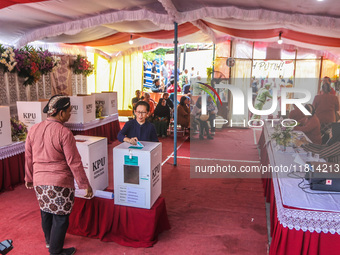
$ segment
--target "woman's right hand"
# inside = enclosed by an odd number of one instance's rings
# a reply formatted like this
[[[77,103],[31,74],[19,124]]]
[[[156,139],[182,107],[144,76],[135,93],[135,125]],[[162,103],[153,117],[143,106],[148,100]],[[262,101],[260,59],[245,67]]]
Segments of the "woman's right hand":
[[[137,145],[138,138],[136,137],[131,138],[125,137],[123,141],[129,143],[133,145]]]
[[[138,138],[136,137],[132,137],[134,138],[130,138],[129,143],[133,145],[137,145]]]
[[[25,182],[25,185],[27,189],[32,189],[33,187],[33,182]]]

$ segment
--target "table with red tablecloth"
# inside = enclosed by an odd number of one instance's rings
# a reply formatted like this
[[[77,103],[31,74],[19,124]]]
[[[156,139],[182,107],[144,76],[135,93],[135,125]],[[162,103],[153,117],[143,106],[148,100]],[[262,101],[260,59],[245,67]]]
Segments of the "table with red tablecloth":
[[[16,142],[6,146],[0,147],[0,192],[7,190],[13,190],[14,186],[19,184],[24,183],[25,165],[25,142]]]
[[[118,118],[118,114],[113,114],[109,116],[108,116],[85,123],[65,123],[64,125],[70,129],[73,133],[75,135],[83,135],[94,136],[107,137],[108,139],[108,143],[111,143],[117,139],[118,132],[120,131],[120,127]]]
[[[269,254],[274,255],[286,254],[293,255],[307,254],[310,255],[331,255],[340,254],[340,193],[330,193],[319,191],[313,191],[306,187],[304,192],[298,185],[304,179],[294,178],[305,174],[301,173],[292,173],[274,172],[264,176],[263,182],[265,190],[265,194],[270,203],[270,213],[271,233],[272,239]],[[259,142],[261,154],[261,163],[264,165],[270,165],[274,166],[283,165],[289,166],[294,165],[293,154],[285,152],[278,151],[270,140],[270,134],[273,130],[269,125],[265,125]]]
[[[115,242],[121,245],[133,247],[150,247],[157,242],[158,234],[171,228],[168,220],[165,202],[164,198],[160,197],[155,203],[151,209],[146,209],[115,205],[113,199],[107,199],[95,197],[91,199],[77,198],[76,196],[74,206],[70,215],[70,224],[68,229],[68,233],[93,238],[97,238],[103,241],[110,241]]]

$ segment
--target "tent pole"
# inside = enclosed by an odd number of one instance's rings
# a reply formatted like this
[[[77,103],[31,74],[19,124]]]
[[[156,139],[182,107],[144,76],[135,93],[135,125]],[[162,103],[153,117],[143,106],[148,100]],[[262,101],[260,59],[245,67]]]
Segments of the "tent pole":
[[[182,69],[184,72],[185,68],[186,56],[187,47],[186,49],[186,44],[184,44],[184,48],[183,59],[183,67]]]
[[[178,57],[177,52],[178,48],[178,23],[174,22],[174,58],[175,56],[174,63],[174,108],[174,166],[178,165],[177,164],[177,82],[178,84],[177,77],[177,65]]]

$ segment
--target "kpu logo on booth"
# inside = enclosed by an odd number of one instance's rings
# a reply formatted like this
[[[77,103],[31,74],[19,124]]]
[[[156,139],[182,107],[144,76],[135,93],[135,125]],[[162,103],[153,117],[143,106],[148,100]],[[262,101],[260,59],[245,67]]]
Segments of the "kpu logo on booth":
[[[78,111],[78,105],[72,105],[71,108],[72,110],[77,111]]]
[[[99,169],[100,168],[105,166],[105,157],[102,158],[97,160],[93,162],[93,171],[95,171]]]
[[[0,130],[3,126],[3,121],[0,121]]]
[[[26,119],[36,119],[36,113],[23,113],[23,118]]]
[[[92,104],[87,104],[86,107],[87,113],[91,113],[92,111]]]
[[[291,104],[298,108],[305,115],[309,116],[312,114],[302,105],[308,102],[311,98],[311,92],[305,89],[291,88],[282,88],[280,96],[281,100],[281,115],[287,115],[287,104]],[[217,88],[228,89],[233,96],[232,111],[232,115],[245,115],[245,101],[246,99],[241,89],[235,86],[231,85],[222,84],[218,84],[214,87]],[[267,115],[274,113],[277,108],[278,104],[278,91],[275,87],[272,91],[272,104],[270,109],[266,109],[260,110],[256,109],[253,104],[252,92],[252,88],[249,88],[247,92],[247,102],[248,110],[254,114],[262,116]],[[204,92],[201,96],[202,100],[201,109],[202,116],[207,114],[207,94],[211,96],[215,103],[217,105],[213,95],[209,90],[209,89],[216,95],[222,107],[222,102],[220,97],[214,88],[207,84],[199,82],[199,84],[202,86],[198,88],[208,93],[206,94]],[[287,93],[295,93],[304,94],[304,98],[287,98]],[[214,119],[214,126],[217,124],[227,124],[229,120],[223,119]],[[256,121],[262,122],[261,126],[263,126],[263,121],[254,119],[248,121],[248,125],[255,127],[251,122]],[[280,122],[284,127],[286,121],[291,121],[296,122],[294,126],[298,125],[296,121],[291,119],[286,119]],[[232,127],[232,120],[230,124]],[[290,124],[286,126],[293,126]],[[268,121],[275,121],[273,120],[267,120]],[[245,119],[244,122],[245,125]]]

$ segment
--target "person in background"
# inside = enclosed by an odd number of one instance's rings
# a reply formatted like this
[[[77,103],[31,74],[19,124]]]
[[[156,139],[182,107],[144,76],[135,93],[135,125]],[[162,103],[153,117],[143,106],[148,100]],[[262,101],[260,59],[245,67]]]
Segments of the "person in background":
[[[208,122],[209,120],[211,132],[211,135],[215,135],[215,130],[214,121],[216,117],[217,112],[218,110],[211,97],[209,96],[208,95],[207,102],[207,109],[209,117]]]
[[[318,154],[320,158],[325,158],[328,162],[339,163],[340,163],[340,123],[332,123],[331,126],[330,134],[330,138],[326,143],[325,145],[322,145],[310,143],[300,146],[304,149],[313,153]],[[301,142],[305,142],[307,141],[303,141]]]
[[[75,190],[74,179],[80,189],[85,189],[85,197],[93,197],[93,192],[85,173],[79,153],[77,149],[75,139],[71,131],[63,125],[71,117],[71,106],[69,97],[61,95],[54,95],[49,101],[43,110],[43,112],[48,114],[48,118],[32,127],[28,133],[25,145],[25,185],[29,190],[34,188],[41,212],[42,227],[45,237],[46,247],[49,248],[50,255],[72,255],[77,251],[74,247],[63,249],[64,242],[69,222],[69,216],[73,207]]]
[[[294,104],[294,109],[290,112],[288,117],[289,119],[293,119],[297,121],[299,123],[300,123],[302,119],[306,117],[302,111],[297,107]]]
[[[201,112],[201,98],[200,96],[197,100],[195,105],[191,113],[194,117],[195,115],[195,119],[197,119],[199,123],[199,139],[202,140],[204,139],[204,132],[206,135],[208,140],[209,139],[213,139],[209,132],[208,119],[208,115],[202,115]]]
[[[191,69],[190,76],[190,78],[195,78],[196,76],[196,74],[193,66]]]
[[[173,110],[174,106],[173,102],[172,101],[169,97],[169,93],[165,92],[163,95],[163,97],[166,101],[166,103],[171,110]]]
[[[321,136],[320,127],[320,123],[318,118],[315,114],[315,110],[313,106],[314,105],[308,104],[304,107],[313,115],[309,116],[305,116],[304,118],[300,119],[301,125],[295,127],[294,130],[300,131],[304,132],[307,137],[315,144],[321,144],[322,141]]]
[[[132,107],[134,108],[136,103],[141,100],[141,91],[140,90],[136,90],[135,93],[136,97],[132,98]]]
[[[148,111],[150,115],[150,117],[153,117],[155,106],[154,102],[151,100],[150,95],[149,93],[145,92],[144,95],[144,97],[143,101],[147,102],[149,105],[150,106]]]
[[[322,86],[322,88],[323,94],[315,96],[313,103],[313,105],[315,109],[315,113],[319,120],[320,120],[321,128],[321,136],[325,135],[328,131],[332,123],[336,121],[336,112],[339,111],[339,102],[337,97],[333,95],[330,94],[331,88],[329,83],[325,82]],[[323,144],[327,141],[323,140]]]
[[[154,78],[153,84],[151,88],[152,92],[158,93],[159,92],[163,92],[164,86],[162,86],[160,85],[160,81],[157,77],[155,80]]]
[[[120,142],[126,142],[136,146],[137,141],[145,141],[158,142],[157,134],[156,131],[155,126],[151,123],[147,121],[147,117],[149,116],[150,112],[150,106],[147,102],[143,101],[139,101],[136,105],[134,111],[135,119],[131,120],[127,122],[119,133],[117,137]]]
[[[180,100],[180,102],[177,109],[177,120],[178,124],[180,124],[182,128],[189,128],[190,126],[190,108],[188,107],[189,103],[189,101],[188,97],[184,96],[182,96]]]
[[[172,92],[169,96],[169,98],[172,102],[174,105],[175,101],[175,94],[173,93]],[[180,101],[176,100],[177,101],[177,105],[180,103],[178,102]]]
[[[169,93],[173,93],[175,89],[174,80],[171,80],[170,82],[170,86],[168,86],[167,91]],[[179,86],[177,86],[177,92],[181,92],[181,87]]]
[[[180,84],[181,84],[182,88],[187,84],[189,84],[188,70],[186,68],[182,73]]]
[[[158,63],[156,59],[154,61],[153,59],[153,64],[151,70],[152,75],[151,75],[153,80],[157,78],[157,65]]]
[[[163,138],[167,136],[167,130],[169,126],[170,120],[170,109],[167,104],[165,99],[164,98],[160,98],[158,103],[154,112],[154,120],[153,122],[156,128],[156,131],[158,136],[162,136]]]
[[[253,76],[252,81],[251,88],[252,86],[252,94],[253,104],[255,101],[257,96],[258,88],[258,80],[254,77],[256,76]]]
[[[330,92],[328,92],[332,95],[336,95],[336,91],[332,88],[331,84],[332,82],[331,83],[331,78],[327,76],[326,75],[323,79],[323,84],[328,84],[330,88]],[[323,93],[323,91],[320,92]]]
[[[270,83],[266,83],[263,89],[262,87],[258,92],[255,102],[255,109],[259,110],[263,110],[262,109],[266,102],[268,98],[272,99],[272,95],[270,94],[269,90],[271,86],[271,84]],[[254,114],[252,118],[253,119],[260,119],[260,116]]]
[[[190,93],[191,89],[191,85],[189,84],[187,84],[183,86],[182,92],[183,94],[187,94]]]
[[[164,84],[166,85],[168,83],[168,79],[169,75],[168,70],[166,64],[167,66],[167,62],[165,61],[164,61],[161,67],[161,75],[164,79]]]

